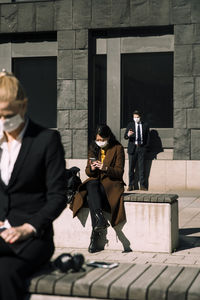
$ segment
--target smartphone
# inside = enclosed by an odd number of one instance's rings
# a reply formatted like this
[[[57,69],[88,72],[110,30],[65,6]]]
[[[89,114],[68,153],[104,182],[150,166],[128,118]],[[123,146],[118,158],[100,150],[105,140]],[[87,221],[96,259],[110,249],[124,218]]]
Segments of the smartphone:
[[[102,268],[106,268],[111,269],[116,267],[120,264],[116,263],[101,262],[99,261],[91,261],[87,263],[87,266]]]
[[[93,158],[89,158],[89,160],[92,162],[94,162],[98,159],[91,157]]]

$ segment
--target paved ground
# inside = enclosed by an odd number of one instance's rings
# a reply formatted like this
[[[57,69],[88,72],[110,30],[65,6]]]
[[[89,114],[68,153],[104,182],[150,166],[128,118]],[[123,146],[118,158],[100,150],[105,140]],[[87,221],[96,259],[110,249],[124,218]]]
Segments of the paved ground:
[[[169,193],[175,193],[179,195],[179,229],[180,237],[179,248],[175,252],[171,254],[165,253],[159,253],[135,252],[123,253],[120,251],[103,250],[103,251],[92,254],[88,253],[87,249],[58,248],[54,256],[55,257],[64,252],[76,253],[78,252],[84,255],[86,260],[100,260],[112,262],[116,261],[121,262],[132,262],[142,264],[155,264],[178,265],[185,266],[200,267],[200,191],[189,191],[185,192],[175,191],[169,191]]]

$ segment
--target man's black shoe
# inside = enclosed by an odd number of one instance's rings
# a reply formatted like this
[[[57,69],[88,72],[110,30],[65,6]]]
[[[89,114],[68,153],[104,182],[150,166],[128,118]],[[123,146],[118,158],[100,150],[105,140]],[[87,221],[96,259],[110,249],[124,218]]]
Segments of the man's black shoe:
[[[147,191],[147,188],[144,186],[140,186],[140,190],[145,191]]]
[[[127,189],[127,191],[130,191],[134,190],[133,186],[131,185],[129,185]]]

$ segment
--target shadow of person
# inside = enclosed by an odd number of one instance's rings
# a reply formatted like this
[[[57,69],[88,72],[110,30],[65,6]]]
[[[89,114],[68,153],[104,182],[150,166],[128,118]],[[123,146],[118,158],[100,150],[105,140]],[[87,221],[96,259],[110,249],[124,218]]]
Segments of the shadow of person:
[[[127,221],[124,221],[117,225],[113,228],[115,231],[118,238],[122,245],[124,250],[122,251],[125,252],[132,252],[132,250],[130,246],[130,242],[123,232],[122,230],[126,222]]]
[[[145,185],[148,189],[149,185],[149,178],[152,164],[152,160],[157,159],[157,154],[163,152],[162,142],[157,130],[153,129],[150,132],[150,136],[148,148],[145,157]]]
[[[184,249],[188,249],[195,248],[200,246],[200,228],[182,228],[184,229],[179,229],[179,245],[178,249],[179,251]]]
[[[87,219],[88,219],[89,215],[89,208],[85,206],[84,209],[83,209],[77,213],[77,217],[82,225],[84,227],[85,227]]]

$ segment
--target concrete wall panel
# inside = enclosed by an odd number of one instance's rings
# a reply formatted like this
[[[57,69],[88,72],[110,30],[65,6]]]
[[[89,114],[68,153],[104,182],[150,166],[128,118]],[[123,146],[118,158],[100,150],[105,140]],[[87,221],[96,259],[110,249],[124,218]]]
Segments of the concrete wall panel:
[[[57,87],[58,92],[57,95],[57,108],[60,109],[74,109],[75,107],[75,81],[73,80],[58,80]]]

